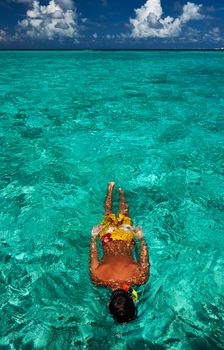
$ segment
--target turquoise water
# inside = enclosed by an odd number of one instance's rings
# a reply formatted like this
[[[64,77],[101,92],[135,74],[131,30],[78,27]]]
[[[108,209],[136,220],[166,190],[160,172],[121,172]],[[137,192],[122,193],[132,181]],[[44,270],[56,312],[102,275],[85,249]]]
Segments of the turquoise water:
[[[214,52],[5,52],[0,53],[0,125],[1,129],[0,168],[0,195],[1,201],[0,224],[0,296],[1,300],[0,325],[0,349],[40,349],[65,350],[69,349],[110,350],[137,349],[212,350],[224,348],[224,241],[223,237],[224,229],[224,52]],[[142,226],[150,249],[151,275],[147,284],[138,288],[140,298],[138,319],[127,325],[116,325],[106,311],[110,290],[93,286],[90,280],[88,270],[89,243],[91,227],[102,219],[107,182],[112,180],[125,190],[134,224]],[[115,191],[114,202],[116,209],[118,195]]]

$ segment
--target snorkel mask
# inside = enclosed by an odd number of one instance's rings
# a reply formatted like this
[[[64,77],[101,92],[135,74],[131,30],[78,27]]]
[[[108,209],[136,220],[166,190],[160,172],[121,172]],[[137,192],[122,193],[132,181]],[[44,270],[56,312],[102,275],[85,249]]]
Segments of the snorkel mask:
[[[138,295],[136,291],[132,288],[130,287],[126,284],[125,283],[122,287],[122,288],[125,292],[129,292],[128,293],[131,297],[134,302],[137,302],[138,300]]]

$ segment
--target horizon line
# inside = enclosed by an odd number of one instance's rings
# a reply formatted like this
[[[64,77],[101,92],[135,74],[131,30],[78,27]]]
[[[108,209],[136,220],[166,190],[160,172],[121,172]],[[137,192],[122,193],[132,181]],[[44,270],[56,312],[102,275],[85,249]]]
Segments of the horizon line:
[[[223,46],[222,48],[141,48],[137,49],[129,48],[79,48],[81,49],[75,48],[43,48],[0,48],[0,51],[224,51],[224,50]]]

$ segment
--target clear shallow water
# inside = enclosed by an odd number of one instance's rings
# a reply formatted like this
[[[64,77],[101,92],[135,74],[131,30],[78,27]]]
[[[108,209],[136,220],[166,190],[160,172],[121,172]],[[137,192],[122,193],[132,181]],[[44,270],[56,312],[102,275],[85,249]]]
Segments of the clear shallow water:
[[[220,52],[86,52],[0,52],[0,125],[1,129],[0,168],[0,195],[1,201],[0,224],[0,298],[1,302],[0,349],[109,349],[113,350],[134,349],[216,350],[224,348],[224,252],[223,230],[224,226],[224,122],[223,116],[224,100],[224,54]],[[107,184],[110,180],[116,181],[117,187],[122,186],[126,192],[131,214],[135,224],[143,227],[150,250],[151,276],[147,285],[138,288],[140,298],[138,319],[125,326],[116,326],[105,308],[110,295],[109,290],[92,285],[88,273],[90,229],[102,219],[104,198]],[[115,192],[115,208],[119,197]]]

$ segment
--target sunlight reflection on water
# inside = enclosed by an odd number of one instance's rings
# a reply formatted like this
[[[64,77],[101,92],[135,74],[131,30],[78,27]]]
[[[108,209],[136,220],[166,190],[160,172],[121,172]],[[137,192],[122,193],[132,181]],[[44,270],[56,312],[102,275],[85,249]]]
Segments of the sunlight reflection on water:
[[[0,61],[3,68],[0,73],[1,161],[0,175],[2,208],[0,216],[1,226],[0,242],[1,246],[0,292],[1,302],[0,349],[125,349],[224,349],[223,323],[224,297],[223,269],[224,265],[223,246],[224,151],[223,136],[223,53],[217,52],[0,52]],[[140,296],[139,318],[132,323],[122,326],[115,325],[105,308],[111,292],[91,285],[88,272],[90,228],[102,219],[106,183],[111,180],[123,187],[126,193],[134,223],[143,227],[150,250],[151,276],[147,285],[137,288]],[[119,197],[115,194],[115,208]]]

